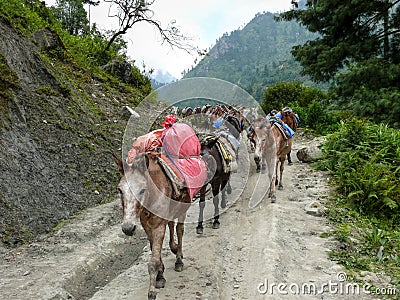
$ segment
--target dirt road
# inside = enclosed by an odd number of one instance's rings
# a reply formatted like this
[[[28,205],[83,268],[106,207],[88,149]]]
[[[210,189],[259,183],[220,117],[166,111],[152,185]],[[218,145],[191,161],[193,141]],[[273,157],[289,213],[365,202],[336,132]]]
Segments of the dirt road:
[[[210,221],[206,222],[203,236],[195,234],[195,223],[186,223],[184,239],[184,270],[180,274],[173,270],[175,258],[165,242],[163,253],[165,267],[166,287],[160,290],[156,299],[201,299],[205,300],[278,299],[376,299],[360,290],[357,296],[356,285],[346,282],[346,273],[343,268],[327,258],[329,249],[335,246],[335,242],[327,238],[321,238],[320,234],[331,230],[323,217],[306,213],[305,206],[317,201],[323,204],[328,198],[327,176],[298,161],[295,156],[296,151],[308,143],[318,143],[318,139],[311,141],[299,137],[294,143],[293,158],[294,164],[284,169],[284,191],[277,191],[277,202],[271,204],[266,198],[252,209],[255,200],[251,198],[258,176],[250,156],[241,158],[250,165],[249,174],[240,168],[232,180],[233,191],[229,208],[220,218],[221,226],[218,230],[212,229]],[[147,299],[148,280],[147,263],[150,253],[143,231],[133,238],[124,237],[120,228],[121,214],[118,201],[89,210],[67,223],[51,235],[44,236],[35,243],[11,251],[1,248],[0,293],[3,299],[88,299],[94,300],[117,299]],[[197,217],[197,203],[189,211],[188,220],[196,221]],[[212,202],[207,201],[206,210],[212,212]]]

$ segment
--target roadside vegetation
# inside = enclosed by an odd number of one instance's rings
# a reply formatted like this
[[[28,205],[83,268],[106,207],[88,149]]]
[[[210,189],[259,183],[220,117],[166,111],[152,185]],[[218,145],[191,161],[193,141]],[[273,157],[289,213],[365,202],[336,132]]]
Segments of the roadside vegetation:
[[[347,269],[355,271],[354,276],[363,271],[370,271],[390,276],[392,285],[399,291],[400,287],[400,271],[398,267],[400,262],[400,131],[383,124],[375,124],[366,120],[353,119],[340,123],[338,130],[334,133],[327,136],[327,141],[321,146],[326,158],[318,164],[319,169],[328,170],[333,176],[334,196],[329,208],[328,218],[336,228],[333,234],[341,244],[331,252],[331,257],[344,265]]]
[[[311,77],[315,82],[330,83],[330,88],[324,91],[306,86],[298,82],[280,82],[266,88],[261,104],[265,114],[274,109],[290,106],[301,118],[300,126],[319,135],[326,135],[326,141],[320,146],[325,157],[314,166],[330,173],[333,192],[327,214],[328,219],[335,231],[326,235],[333,235],[338,241],[338,246],[331,251],[331,258],[344,265],[353,279],[357,280],[369,271],[390,277],[392,286],[397,288],[397,297],[400,290],[400,195],[400,125],[399,121],[400,107],[400,54],[399,50],[400,32],[400,10],[399,1],[341,1],[301,1],[292,1],[293,9],[280,15],[279,21],[295,20],[314,32],[320,34],[320,38],[292,48],[293,57],[303,66],[302,73]]]

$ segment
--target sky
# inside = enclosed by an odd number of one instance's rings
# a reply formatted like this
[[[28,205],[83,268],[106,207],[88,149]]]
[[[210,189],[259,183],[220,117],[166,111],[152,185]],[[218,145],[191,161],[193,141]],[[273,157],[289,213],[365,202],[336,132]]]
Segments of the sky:
[[[160,21],[164,27],[174,20],[184,34],[193,38],[193,44],[201,49],[207,49],[214,45],[217,39],[221,37],[224,33],[228,33],[242,27],[253,19],[258,12],[282,12],[291,8],[290,0],[175,0],[156,0],[151,7],[154,12],[154,19]],[[145,23],[138,23],[126,34],[125,39],[128,43],[127,54],[131,60],[135,60],[135,65],[142,70],[154,69],[164,72],[168,72],[178,79],[182,77],[182,71],[189,69],[194,65],[197,55],[193,54],[187,54],[184,50],[173,49],[167,44],[162,45],[162,41],[156,29]],[[95,22],[98,28],[105,30],[118,28],[117,19],[108,18],[109,4],[105,3],[97,7],[91,7],[91,23]],[[48,4],[56,0],[46,0]]]

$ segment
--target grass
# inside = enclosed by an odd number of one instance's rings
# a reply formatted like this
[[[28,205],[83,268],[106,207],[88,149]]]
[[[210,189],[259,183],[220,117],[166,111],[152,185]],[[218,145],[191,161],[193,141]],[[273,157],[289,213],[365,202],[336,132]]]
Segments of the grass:
[[[396,288],[398,293],[400,293],[400,254],[400,226],[389,221],[385,220],[381,220],[374,217],[362,215],[349,206],[345,200],[339,198],[335,201],[331,202],[327,212],[328,219],[335,229],[331,234],[339,241],[338,246],[330,252],[330,258],[335,261],[343,265],[347,270],[352,280],[356,281],[360,281],[363,274],[370,272],[390,277],[389,286],[376,286],[380,283],[373,283],[372,289],[392,288]]]

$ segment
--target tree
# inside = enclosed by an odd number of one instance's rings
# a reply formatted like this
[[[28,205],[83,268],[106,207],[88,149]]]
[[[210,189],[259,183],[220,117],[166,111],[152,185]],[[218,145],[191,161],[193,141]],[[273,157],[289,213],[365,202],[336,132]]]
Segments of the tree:
[[[279,20],[295,20],[303,25],[309,30],[321,34],[320,38],[294,47],[292,53],[303,67],[303,74],[308,74],[317,82],[332,80],[337,72],[351,64],[361,62],[374,57],[378,57],[390,63],[398,63],[400,59],[399,45],[400,37],[400,0],[344,0],[340,1],[334,0],[307,0],[305,9],[297,9],[298,1],[291,1],[294,5],[292,10],[280,14]]]
[[[103,0],[109,4],[110,2],[109,17],[116,17],[119,22],[119,29],[114,32],[109,41],[104,51],[108,50],[117,38],[125,34],[136,24],[140,22],[145,22],[155,27],[161,35],[162,41],[168,43],[171,47],[175,47],[190,52],[195,50],[200,54],[205,54],[205,50],[201,50],[191,45],[192,39],[183,35],[173,20],[167,27],[163,27],[159,21],[154,19],[154,11],[150,8],[155,2],[155,0],[151,0],[147,1],[143,0]],[[116,7],[115,12],[111,12],[114,6]]]
[[[87,16],[85,9],[84,9],[82,0],[57,0],[56,5],[54,9],[54,13],[57,19],[61,21],[63,28],[67,30],[71,35],[78,35],[83,33],[87,31],[89,22]]]
[[[398,115],[392,113],[400,111],[399,93],[400,83],[400,0],[373,0],[369,1],[359,0],[306,0],[306,6],[298,9],[294,6],[292,10],[281,14],[278,19],[283,20],[295,20],[313,32],[319,33],[320,37],[302,45],[298,45],[292,48],[292,54],[303,68],[302,73],[310,75],[313,80],[318,82],[327,81],[333,83],[331,90],[340,109],[347,109],[352,111],[355,116],[366,117],[375,122],[380,122],[384,121],[392,126],[399,127]],[[299,1],[292,0],[295,5]]]

